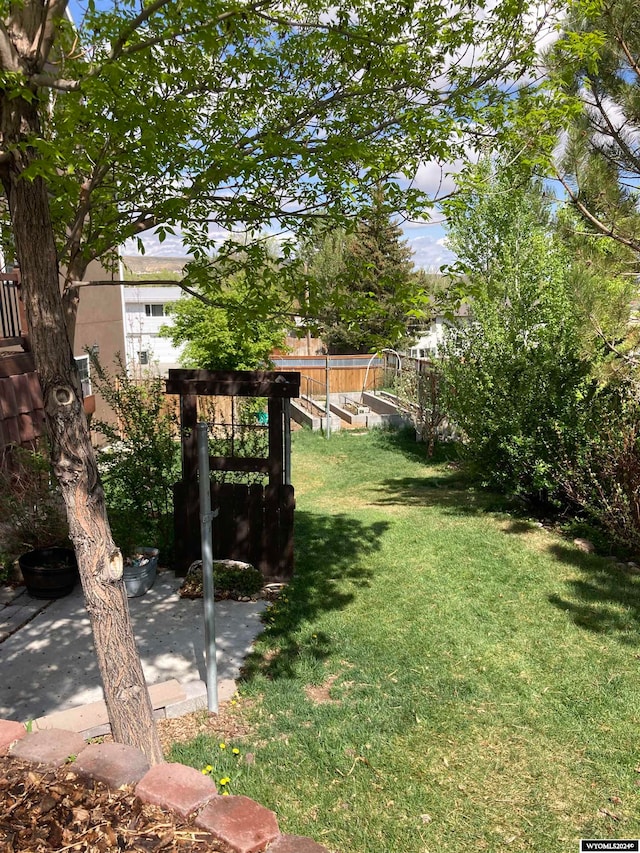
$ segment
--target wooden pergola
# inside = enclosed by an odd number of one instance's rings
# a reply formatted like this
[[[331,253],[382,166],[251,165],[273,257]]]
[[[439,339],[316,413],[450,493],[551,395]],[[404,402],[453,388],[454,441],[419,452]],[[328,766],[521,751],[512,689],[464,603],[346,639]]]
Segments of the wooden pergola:
[[[293,544],[294,490],[290,480],[290,399],[299,396],[300,374],[293,372],[261,371],[215,371],[171,369],[166,384],[166,393],[180,396],[180,423],[182,450],[182,480],[174,486],[174,516],[177,572],[184,572],[193,561],[200,558],[200,528],[197,444],[198,397],[267,397],[268,452],[266,456],[251,457],[235,455],[210,456],[210,471],[219,471],[263,474],[267,479],[266,485],[237,483],[211,483],[211,506],[219,512],[213,523],[213,559],[235,559],[253,563],[268,580],[286,580],[293,574]]]

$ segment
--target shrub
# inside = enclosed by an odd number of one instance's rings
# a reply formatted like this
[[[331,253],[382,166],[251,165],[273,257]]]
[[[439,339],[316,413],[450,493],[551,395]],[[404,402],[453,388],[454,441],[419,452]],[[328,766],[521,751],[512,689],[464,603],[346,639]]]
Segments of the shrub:
[[[47,448],[44,444],[41,449],[12,448],[3,456],[0,470],[0,549],[4,552],[5,560],[9,563],[27,550],[68,544],[68,526],[64,502],[52,472]]]
[[[264,585],[264,580],[260,571],[252,566],[235,566],[233,561],[221,561],[217,560],[213,562],[214,576],[214,587],[217,592],[234,592],[244,596],[249,596],[259,593]]]
[[[585,441],[590,404],[598,388],[590,375],[591,365],[580,356],[574,319],[565,298],[557,291],[539,294],[527,302],[475,303],[475,323],[453,333],[447,345],[449,357],[443,361],[445,405],[452,419],[464,434],[466,456],[475,472],[485,485],[534,502],[548,503],[562,500],[562,489],[558,483],[557,464],[562,448],[573,454],[573,449]]]
[[[399,409],[410,418],[415,429],[416,439],[426,444],[428,458],[433,457],[436,443],[448,429],[447,416],[442,403],[440,368],[432,365],[423,371],[418,365],[408,367],[404,366],[395,379],[393,387],[396,394]]]
[[[264,585],[264,579],[260,571],[249,564],[231,560],[213,560],[214,589],[216,597],[247,596],[253,596],[260,592]],[[190,568],[180,591],[181,596],[187,598],[197,598],[203,596],[203,573],[201,561],[196,561]]]
[[[640,402],[632,383],[624,383],[619,386],[610,388],[596,401],[591,412],[593,428],[591,438],[582,446],[571,448],[564,452],[558,467],[558,477],[567,494],[587,515],[607,532],[615,543],[640,556]]]
[[[117,356],[114,373],[108,373],[94,357],[95,386],[117,416],[117,424],[94,420],[93,427],[107,439],[108,445],[98,451],[98,464],[104,488],[106,503],[114,540],[125,554],[131,554],[137,545],[159,547],[163,562],[170,563],[173,556],[173,485],[179,478],[179,447],[174,417],[168,408],[162,378],[149,376],[137,381],[128,376],[122,358]]]

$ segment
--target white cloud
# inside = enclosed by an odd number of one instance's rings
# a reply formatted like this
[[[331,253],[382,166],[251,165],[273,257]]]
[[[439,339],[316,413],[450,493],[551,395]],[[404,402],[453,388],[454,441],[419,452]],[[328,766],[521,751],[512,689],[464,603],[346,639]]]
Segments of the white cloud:
[[[437,270],[444,264],[452,261],[454,256],[445,244],[445,233],[440,214],[434,212],[434,224],[427,224],[423,222],[409,222],[402,225],[405,240],[414,253],[413,260],[415,266],[429,270]],[[145,247],[145,255],[151,257],[185,257],[188,253],[181,234],[177,230],[175,235],[168,235],[162,244],[151,231],[140,236]],[[140,254],[136,240],[130,240],[123,245],[122,255],[135,256]],[[227,232],[220,231],[211,234],[217,241],[221,242],[229,236]]]
[[[437,272],[442,265],[453,261],[455,256],[445,245],[446,238],[442,226],[425,227],[423,233],[406,232],[407,243],[414,252],[413,260],[415,267]]]
[[[442,198],[450,194],[455,188],[455,179],[454,175],[462,169],[462,162],[443,165],[431,160],[431,162],[421,163],[416,172],[413,182],[413,186],[427,193],[431,198],[438,199]]]

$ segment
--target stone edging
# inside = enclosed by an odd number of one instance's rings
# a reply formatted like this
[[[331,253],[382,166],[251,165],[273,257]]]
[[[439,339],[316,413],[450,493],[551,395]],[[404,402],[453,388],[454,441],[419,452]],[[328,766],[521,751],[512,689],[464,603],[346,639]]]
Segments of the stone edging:
[[[152,804],[172,812],[209,833],[232,853],[330,853],[327,849],[309,838],[280,834],[276,814],[245,796],[223,796],[218,793],[213,779],[190,767],[180,764],[167,763],[150,767],[143,753],[136,748],[116,743],[88,744],[80,733],[57,729],[28,732],[22,723],[0,719],[0,755],[8,755],[21,760],[51,767],[63,766],[72,754],[76,757],[72,767],[78,774],[104,783],[113,789],[126,785],[135,786],[135,796],[144,803]]]

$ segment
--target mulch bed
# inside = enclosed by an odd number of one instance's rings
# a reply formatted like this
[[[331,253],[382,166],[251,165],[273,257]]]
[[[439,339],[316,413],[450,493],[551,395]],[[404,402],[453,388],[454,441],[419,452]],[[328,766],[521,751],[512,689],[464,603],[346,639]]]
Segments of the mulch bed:
[[[0,756],[0,853],[65,853],[69,851],[85,851],[99,853],[103,851],[176,851],[180,853],[217,853],[222,850],[210,834],[189,824],[174,814],[140,802],[130,786],[114,791],[99,783],[74,774],[71,763],[55,770],[36,765],[7,756]],[[251,731],[243,720],[239,706],[222,706],[218,715],[202,711],[158,723],[161,741],[166,754],[175,741],[188,741],[205,732],[217,739],[240,740]]]
[[[72,772],[69,765],[56,769],[45,769],[4,755],[0,760],[0,852],[26,851],[30,853],[76,851],[150,851],[176,850],[185,853],[221,850],[210,834],[189,825],[175,816],[156,807],[140,803],[130,787],[112,791],[101,783],[84,780]]]

